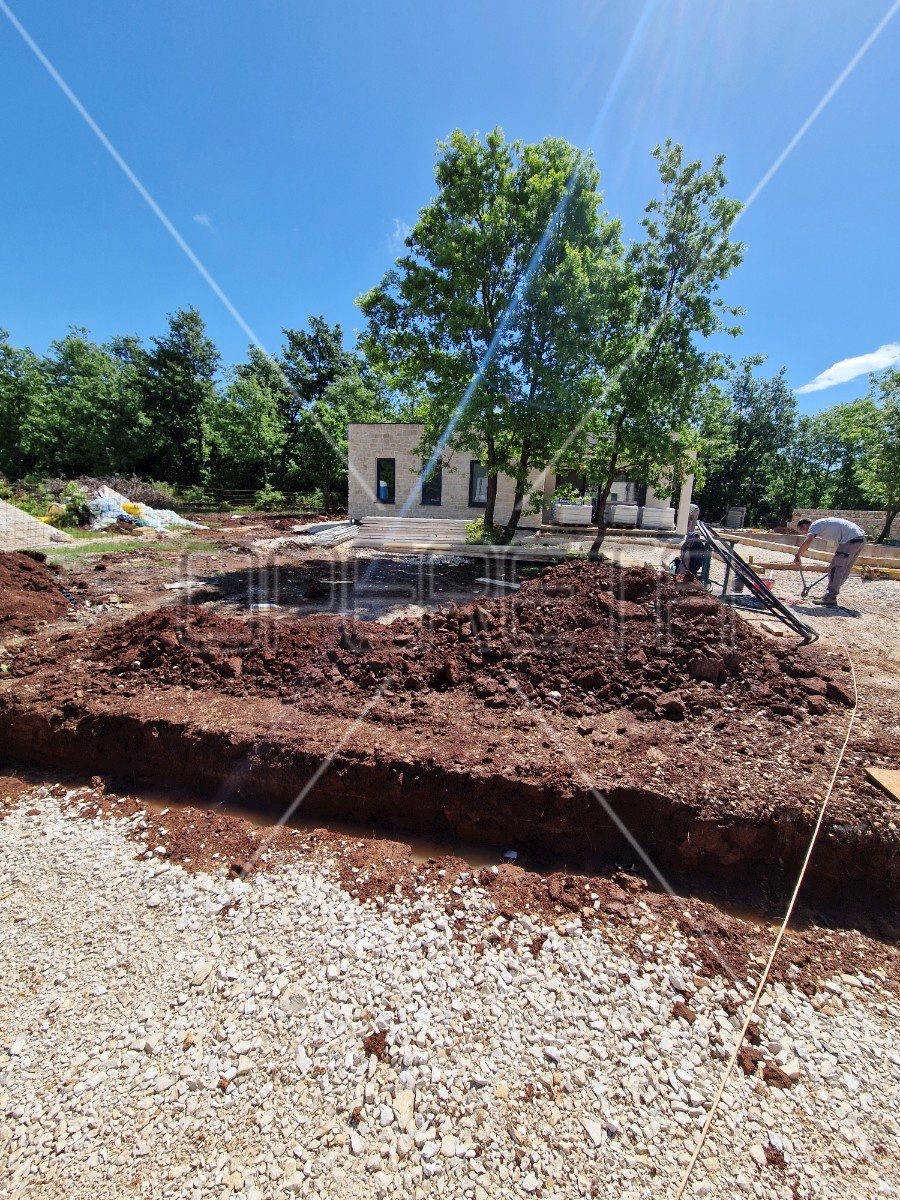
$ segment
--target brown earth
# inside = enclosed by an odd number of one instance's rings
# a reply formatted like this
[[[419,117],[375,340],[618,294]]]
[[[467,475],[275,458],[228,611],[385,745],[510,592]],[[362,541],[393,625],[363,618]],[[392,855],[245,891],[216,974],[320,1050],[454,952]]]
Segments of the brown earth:
[[[784,890],[796,876],[847,726],[847,678],[840,659],[812,647],[778,650],[715,600],[646,569],[622,571],[579,563],[551,569],[510,598],[445,609],[426,620],[381,625],[319,615],[294,621],[239,621],[187,603],[105,626],[105,633],[68,633],[30,641],[11,662],[11,677],[0,683],[0,731],[12,757],[235,800],[278,814],[299,796],[306,816],[364,821],[441,840],[465,840],[594,868],[602,864],[646,866],[623,832],[623,825],[662,870],[691,879]],[[856,895],[891,924],[900,872],[897,832],[889,800],[863,781],[863,761],[892,764],[893,744],[873,742],[842,771],[809,872],[811,892],[841,903]]]
[[[69,609],[70,604],[60,587],[55,573],[47,564],[46,556],[36,551],[0,553],[0,639],[11,634],[29,632],[41,624],[56,620]]]
[[[655,570],[568,564],[546,569],[539,578],[523,583],[517,595],[450,608],[386,626],[318,614],[291,623],[221,617],[196,606],[169,607],[117,624],[84,652],[99,673],[123,680],[243,695],[294,697],[314,693],[319,703],[329,691],[445,692],[464,687],[487,708],[519,708],[530,703],[557,708],[571,717],[627,709],[646,716],[681,721],[727,702],[785,716],[822,715],[831,707],[853,705],[843,665],[820,653],[780,653],[733,612],[695,586],[676,584]],[[41,660],[22,659],[20,670],[32,670]]]

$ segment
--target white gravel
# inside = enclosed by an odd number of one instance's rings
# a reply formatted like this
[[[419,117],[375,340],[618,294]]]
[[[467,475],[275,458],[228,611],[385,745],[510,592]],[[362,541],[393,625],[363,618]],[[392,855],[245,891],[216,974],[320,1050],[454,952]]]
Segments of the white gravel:
[[[643,1197],[672,1195],[741,1018],[725,1012],[726,984],[704,985],[689,1001],[698,1016],[692,1025],[672,1016],[672,1004],[699,969],[677,935],[663,933],[646,909],[646,960],[634,961],[599,931],[583,932],[577,919],[552,930],[536,959],[530,949],[538,929],[528,918],[497,919],[477,886],[461,901],[485,916],[483,950],[455,938],[441,903],[423,893],[413,907],[399,897],[380,911],[350,899],[321,864],[287,863],[249,882],[191,874],[156,857],[138,860],[125,821],[77,818],[39,789],[0,822],[0,1194],[11,1197],[351,1197]],[[778,984],[766,993],[761,1022],[763,1048],[799,1080],[785,1092],[736,1071],[688,1192],[692,1196],[813,1198],[895,1195],[899,1186],[897,1005],[875,974],[840,977],[813,999]],[[362,1041],[377,1028],[387,1032],[389,1062],[365,1057]],[[768,1164],[767,1149],[783,1152],[785,1168]]]

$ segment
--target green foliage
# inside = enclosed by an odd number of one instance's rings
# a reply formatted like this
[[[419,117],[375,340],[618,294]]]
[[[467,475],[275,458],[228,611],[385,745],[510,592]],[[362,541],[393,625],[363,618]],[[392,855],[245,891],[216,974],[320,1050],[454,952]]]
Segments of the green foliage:
[[[867,499],[885,510],[885,523],[877,540],[881,543],[888,538],[893,520],[900,511],[900,368],[885,372],[876,379],[868,397],[855,403],[849,419],[857,430],[863,445],[863,453],[856,459],[856,475]]]
[[[732,505],[747,505],[749,523],[766,521],[792,491],[798,463],[795,458],[797,417],[795,397],[786,382],[784,369],[768,379],[757,377],[753,371],[766,360],[758,355],[731,367],[727,377],[727,387],[711,404],[702,425],[703,449],[701,457],[703,480],[695,498],[709,519],[721,519]]]
[[[505,538],[502,530],[486,523],[482,516],[467,523],[466,528],[466,544],[480,544],[495,545],[504,543]]]
[[[150,422],[148,433],[149,452],[144,461],[153,473],[163,474],[177,484],[191,484],[206,480],[209,449],[209,427],[217,399],[215,380],[221,358],[213,342],[207,336],[202,318],[196,309],[177,310],[170,318],[167,336],[152,339],[152,348],[146,360],[146,372],[143,389],[145,410]]]
[[[267,484],[255,494],[253,500],[253,508],[263,511],[275,511],[285,508],[286,498],[284,493]]]
[[[456,131],[438,147],[437,195],[422,211],[406,242],[409,251],[359,303],[368,322],[362,345],[371,363],[387,374],[396,390],[418,397],[426,430],[424,450],[432,451],[451,427],[450,447],[479,455],[488,474],[486,521],[492,523],[498,472],[516,480],[516,503],[506,534],[511,537],[521,511],[531,471],[550,462],[583,407],[583,377],[607,307],[603,300],[621,252],[618,224],[600,215],[599,175],[591,157],[561,139],[549,138],[535,145],[507,141],[497,128],[483,139]]]
[[[885,436],[883,420],[892,405],[879,400],[884,379],[869,398],[831,407],[815,415],[798,416],[793,396],[785,384],[783,370],[769,379],[756,378],[752,371],[764,360],[755,357],[730,370],[728,388],[717,395],[701,427],[703,446],[698,466],[701,483],[695,496],[703,511],[712,519],[720,519],[731,505],[747,505],[749,524],[786,523],[795,508],[854,509],[875,505],[888,509],[889,489],[879,488],[876,476],[891,475],[878,448],[890,445],[890,435]]]
[[[662,196],[649,202],[643,222],[644,236],[630,248],[618,273],[606,329],[598,344],[589,391],[589,416],[582,426],[580,440],[573,443],[574,458],[585,464],[589,477],[600,483],[599,526],[592,553],[596,554],[603,538],[605,502],[620,465],[628,465],[629,477],[665,493],[672,478],[689,470],[699,441],[696,430],[716,379],[722,372],[721,359],[704,348],[704,341],[719,332],[738,333],[725,322],[739,313],[716,296],[723,280],[741,263],[743,247],[729,239],[729,231],[741,205],[722,194],[726,183],[721,155],[707,169],[698,161],[685,162],[681,147],[668,141],[653,153],[658,165]]]
[[[57,503],[64,505],[64,511],[53,519],[53,524],[63,528],[83,528],[89,526],[93,516],[87,502],[87,496],[83,488],[75,482],[68,482],[57,498]]]
[[[212,503],[212,497],[208,490],[202,486],[196,485],[180,488],[178,499],[178,503],[183,507],[189,508],[193,506],[206,507]]]
[[[562,484],[557,487],[554,493],[553,500],[556,502],[580,503],[583,498],[581,492],[571,484]]]
[[[323,492],[328,507],[338,506],[347,496],[347,422],[388,420],[396,410],[370,367],[344,348],[341,328],[311,317],[309,331],[287,330],[283,360],[274,358],[252,345],[246,360],[220,378],[219,355],[196,309],[185,309],[170,315],[166,336],[153,339],[149,351],[134,337],[119,337],[102,346],[91,341],[85,330],[72,330],[42,357],[10,345],[8,335],[0,330],[0,471],[13,478],[63,476],[46,497],[27,489],[27,503],[42,515],[68,479],[79,478],[89,490],[104,482],[135,500],[171,508],[174,496],[146,484],[134,473],[170,479],[188,503],[209,504],[208,488]]]

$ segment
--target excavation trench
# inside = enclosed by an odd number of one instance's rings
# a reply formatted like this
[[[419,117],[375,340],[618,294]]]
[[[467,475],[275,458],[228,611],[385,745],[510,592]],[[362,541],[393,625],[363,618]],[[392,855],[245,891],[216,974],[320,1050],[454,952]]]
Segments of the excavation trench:
[[[375,750],[351,738],[332,754],[313,736],[271,732],[263,737],[166,716],[104,711],[101,705],[46,714],[6,699],[0,706],[0,740],[6,760],[102,777],[111,784],[165,789],[254,814],[259,823],[279,822],[289,810],[291,824],[323,823],[372,834],[418,838],[484,866],[512,848],[527,866],[599,871],[625,865],[653,875],[589,786],[526,781],[484,767],[477,773],[391,753],[391,746]],[[602,796],[648,857],[682,893],[738,896],[743,907],[755,908],[754,898],[781,892],[795,880],[811,833],[811,822],[796,811],[753,818],[650,788],[610,787]],[[894,851],[861,826],[830,820],[823,830],[807,874],[806,901],[827,900],[829,908],[882,909],[897,896],[897,860]]]

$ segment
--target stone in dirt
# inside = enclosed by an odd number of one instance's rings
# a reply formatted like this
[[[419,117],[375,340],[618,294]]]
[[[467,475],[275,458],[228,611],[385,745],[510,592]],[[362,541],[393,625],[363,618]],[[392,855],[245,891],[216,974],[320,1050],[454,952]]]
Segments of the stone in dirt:
[[[604,1128],[603,1123],[582,1117],[580,1121],[591,1142],[595,1147],[599,1147],[602,1143],[604,1135]]]
[[[198,987],[204,983],[210,976],[213,970],[213,964],[208,961],[201,961],[196,965],[190,981],[192,987]]]

